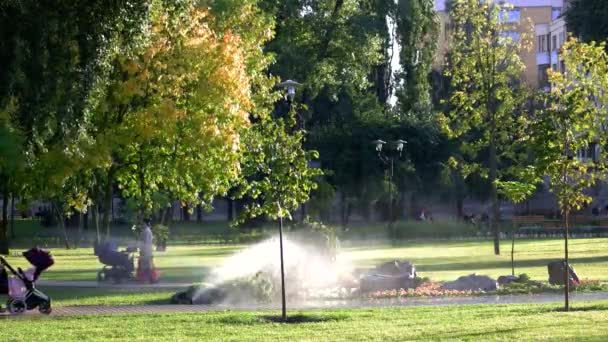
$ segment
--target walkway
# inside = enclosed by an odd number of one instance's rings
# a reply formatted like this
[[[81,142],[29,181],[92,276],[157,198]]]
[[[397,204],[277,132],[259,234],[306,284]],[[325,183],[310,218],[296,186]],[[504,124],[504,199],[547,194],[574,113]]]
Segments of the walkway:
[[[305,303],[288,303],[289,309],[315,309],[348,308],[395,307],[420,306],[472,305],[522,304],[531,303],[558,303],[563,301],[563,294],[541,294],[535,295],[480,296],[464,297],[411,298],[399,299],[361,300],[310,301]],[[230,305],[134,305],[130,306],[75,306],[57,307],[53,309],[52,316],[108,315],[117,314],[152,314],[175,313],[197,313],[213,311],[237,310],[276,310],[281,308],[276,305],[255,305],[251,306],[243,305],[236,306]],[[603,300],[608,300],[608,292],[593,292],[589,293],[575,293],[571,295],[571,300],[574,306],[578,302],[585,302]],[[35,310],[24,316],[39,315]],[[8,314],[0,314],[0,316],[8,316]]]

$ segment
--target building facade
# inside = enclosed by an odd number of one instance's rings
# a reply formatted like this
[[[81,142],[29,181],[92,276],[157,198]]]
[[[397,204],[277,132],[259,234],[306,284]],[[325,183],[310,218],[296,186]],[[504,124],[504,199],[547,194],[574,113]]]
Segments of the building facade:
[[[507,0],[506,2],[515,6],[505,16],[506,21],[514,24],[514,35],[521,34],[524,30],[533,36],[533,46],[529,51],[522,53],[522,60],[526,66],[524,79],[530,86],[543,88],[548,87],[547,70],[551,68],[562,71],[563,65],[559,57],[559,49],[567,38],[567,33],[563,13],[568,4],[568,0]],[[435,60],[435,68],[440,69],[444,64],[445,56],[450,47],[449,36],[450,21],[447,6],[450,0],[435,0],[435,6],[441,23],[439,36],[437,56]]]

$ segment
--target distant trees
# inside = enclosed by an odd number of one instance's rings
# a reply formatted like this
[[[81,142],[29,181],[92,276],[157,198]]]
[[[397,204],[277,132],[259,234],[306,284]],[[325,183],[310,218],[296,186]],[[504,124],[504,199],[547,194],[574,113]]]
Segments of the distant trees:
[[[572,0],[569,7],[566,12],[566,20],[569,31],[571,31],[575,37],[579,37],[585,42],[602,42],[608,40],[608,23],[606,19],[608,16],[608,2],[595,0]]]

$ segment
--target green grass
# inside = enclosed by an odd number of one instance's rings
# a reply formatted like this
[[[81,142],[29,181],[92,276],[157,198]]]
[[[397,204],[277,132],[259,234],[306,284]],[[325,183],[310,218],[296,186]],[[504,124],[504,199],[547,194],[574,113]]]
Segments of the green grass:
[[[156,290],[152,289],[140,290],[142,289],[132,290],[123,289],[97,288],[51,288],[44,289],[44,292],[52,298],[52,303],[53,307],[62,306],[87,305],[101,305],[105,306],[124,305],[169,304],[171,296],[176,292],[175,290],[161,289]]]
[[[367,268],[388,260],[399,259],[413,261],[420,275],[439,281],[455,279],[459,276],[475,272],[495,277],[511,273],[511,268],[508,241],[503,241],[503,255],[494,256],[491,241],[478,241],[452,241],[404,242],[399,245],[365,245],[360,242],[356,246],[342,248],[343,256],[352,262],[356,267]],[[161,271],[162,282],[198,282],[215,266],[221,264],[224,259],[245,246],[241,245],[223,245],[219,246],[169,245],[167,252],[157,253],[154,260]],[[536,239],[534,240],[517,240],[516,245],[516,274],[527,273],[532,279],[543,281],[547,279],[546,263],[561,258],[563,254],[563,242],[559,239]],[[81,280],[95,280],[97,271],[101,266],[90,248],[68,250],[55,247],[52,251],[57,263],[43,275],[43,279],[68,281]],[[570,259],[580,277],[608,281],[608,239],[600,238],[587,238],[583,239],[572,239],[570,243]],[[27,261],[20,257],[9,257],[8,261],[18,266],[27,267]]]
[[[493,254],[492,241],[477,241],[470,241],[403,242],[399,246],[387,245],[353,247],[345,249],[345,255],[357,265],[364,267],[370,267],[391,259],[405,259],[413,262],[421,276],[429,277],[433,280],[452,280],[462,275],[475,272],[495,277],[511,273],[510,248],[510,241],[502,240],[502,254],[498,256]],[[527,273],[534,280],[546,281],[548,277],[546,264],[550,262],[563,257],[563,239],[533,239],[531,240],[517,240],[515,247],[515,268],[516,274]],[[570,261],[581,278],[608,280],[608,239],[602,238],[570,239]]]
[[[45,317],[37,315],[28,319],[8,318],[5,323],[8,328],[0,330],[0,340],[54,341],[163,340],[182,341],[186,340],[201,341],[217,340],[228,341],[270,341],[279,340],[302,341],[348,341],[371,340],[383,341],[424,340],[522,340],[571,340],[604,341],[608,336],[608,301],[593,303],[577,303],[573,312],[561,312],[557,310],[558,305],[484,305],[462,306],[355,309],[296,311],[289,311],[289,323],[277,323],[277,311],[239,312],[212,312],[196,314],[163,314],[63,317]]]

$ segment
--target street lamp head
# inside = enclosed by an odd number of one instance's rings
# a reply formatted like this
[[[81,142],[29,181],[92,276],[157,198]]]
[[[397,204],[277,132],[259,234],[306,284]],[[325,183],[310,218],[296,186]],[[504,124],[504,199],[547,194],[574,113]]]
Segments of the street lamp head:
[[[285,89],[287,94],[287,97],[290,102],[294,100],[295,95],[296,87],[300,86],[301,84],[295,81],[291,80],[287,80],[280,83],[279,82],[279,86]]]
[[[400,139],[396,141],[395,142],[396,150],[401,154],[403,150],[405,144],[408,142]]]
[[[386,145],[386,142],[379,139],[376,140],[372,142],[375,146],[375,149],[379,154],[382,150],[382,148],[385,143]]]

